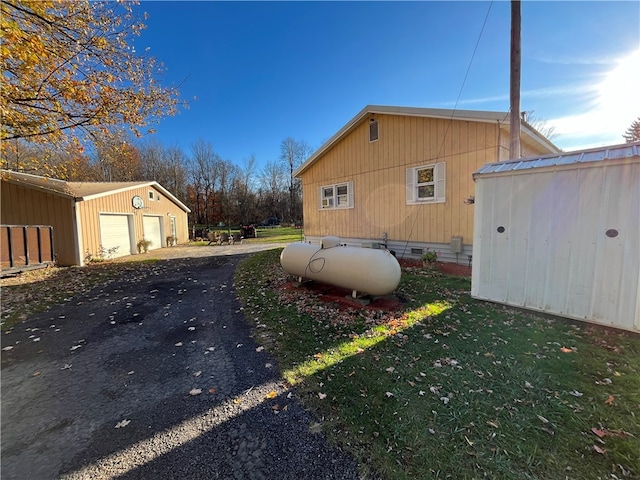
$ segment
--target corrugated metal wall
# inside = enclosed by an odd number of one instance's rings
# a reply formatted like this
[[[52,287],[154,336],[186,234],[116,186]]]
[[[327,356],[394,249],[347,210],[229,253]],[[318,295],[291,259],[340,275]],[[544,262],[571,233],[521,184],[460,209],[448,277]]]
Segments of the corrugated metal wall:
[[[478,177],[476,181],[475,229],[473,249],[472,293],[474,297],[584,320],[640,331],[640,158],[621,162],[602,162],[585,166],[573,165],[563,168],[534,170],[522,173],[512,172]]]

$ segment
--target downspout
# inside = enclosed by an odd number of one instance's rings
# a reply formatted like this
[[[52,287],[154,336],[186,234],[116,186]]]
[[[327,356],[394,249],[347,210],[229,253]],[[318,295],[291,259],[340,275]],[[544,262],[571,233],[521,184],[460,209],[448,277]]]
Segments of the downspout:
[[[77,201],[79,199],[73,198],[72,201],[72,213],[74,236],[74,242],[76,246],[75,257],[76,255],[76,264],[80,266],[84,266],[84,260],[82,255],[83,249],[83,245],[81,232],[82,228],[80,213],[78,208]]]

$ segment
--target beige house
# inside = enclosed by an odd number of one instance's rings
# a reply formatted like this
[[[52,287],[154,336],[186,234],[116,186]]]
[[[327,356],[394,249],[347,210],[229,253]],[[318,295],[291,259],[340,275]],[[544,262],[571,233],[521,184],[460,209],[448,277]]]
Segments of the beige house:
[[[468,201],[474,194],[473,173],[487,163],[509,159],[509,114],[504,112],[471,111],[381,106],[366,106],[296,170],[295,176],[302,181],[305,239],[314,244],[327,235],[340,236],[347,245],[378,247],[382,244],[395,251],[398,258],[419,258],[428,249],[437,250],[440,260],[464,263],[471,260],[473,232],[474,206]],[[521,131],[522,156],[541,155],[560,152],[557,147],[523,121]]]
[[[70,182],[10,171],[1,171],[2,179],[0,220],[3,225],[53,225],[53,243],[57,263],[61,265],[83,265],[88,257],[119,257],[138,253],[138,244],[143,240],[147,240],[149,250],[188,241],[188,227],[187,214],[191,210],[157,182]]]

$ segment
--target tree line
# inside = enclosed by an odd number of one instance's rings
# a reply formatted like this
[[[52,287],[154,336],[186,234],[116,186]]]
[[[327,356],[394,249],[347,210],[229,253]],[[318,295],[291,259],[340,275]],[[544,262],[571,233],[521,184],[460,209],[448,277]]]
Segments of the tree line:
[[[186,151],[179,147],[166,147],[157,140],[132,140],[117,135],[101,134],[95,138],[91,148],[86,150],[55,149],[48,145],[15,140],[3,157],[3,168],[75,182],[123,182],[156,181],[190,208],[189,223],[207,228],[221,226],[234,227],[265,222],[302,223],[302,195],[300,181],[293,177],[293,172],[312,151],[306,143],[289,137],[281,141],[279,158],[259,165],[254,154],[246,157],[240,164],[221,158],[209,141],[198,140]]]

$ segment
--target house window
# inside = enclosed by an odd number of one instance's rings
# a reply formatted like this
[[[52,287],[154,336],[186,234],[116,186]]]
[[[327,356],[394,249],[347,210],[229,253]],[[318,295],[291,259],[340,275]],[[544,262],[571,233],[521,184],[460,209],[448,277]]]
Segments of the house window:
[[[369,122],[369,142],[373,142],[378,140],[379,136],[378,121],[374,120]]]
[[[148,198],[150,201],[154,201],[155,197],[154,191],[148,191]]]
[[[406,170],[406,204],[435,203],[441,203],[445,201],[445,162],[410,168]]]
[[[353,182],[340,183],[342,184],[322,186],[319,190],[319,209],[338,209],[353,208]]]

